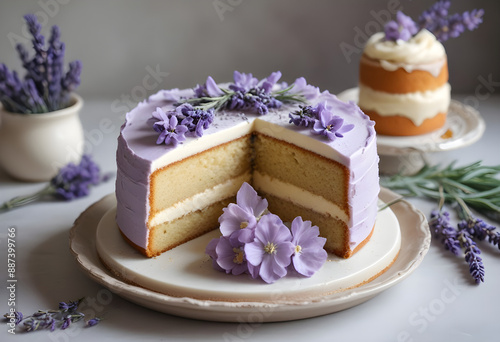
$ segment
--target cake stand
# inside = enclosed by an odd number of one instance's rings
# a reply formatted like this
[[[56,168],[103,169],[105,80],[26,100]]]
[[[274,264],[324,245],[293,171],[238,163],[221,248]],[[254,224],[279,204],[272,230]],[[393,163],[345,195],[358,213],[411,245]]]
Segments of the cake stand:
[[[377,147],[380,158],[380,172],[386,174],[402,174],[407,175],[416,173],[419,170],[426,164],[426,153],[448,151],[468,146],[479,140],[483,134],[485,129],[485,125],[484,121],[477,110],[456,100],[451,100],[445,125],[437,131],[426,134],[415,136],[405,136],[401,137],[395,136],[377,135]],[[357,87],[348,89],[337,95],[340,100],[358,102],[359,89]]]
[[[70,234],[70,248],[80,267],[89,277],[122,297],[140,305],[165,313],[196,319],[230,322],[271,322],[295,320],[333,313],[363,303],[408,277],[418,266],[429,249],[431,237],[425,216],[411,204],[402,200],[379,212],[381,223],[386,226],[379,231],[375,230],[371,240],[350,259],[336,259],[329,256],[330,263],[352,262],[357,255],[361,257],[363,251],[378,250],[379,260],[386,259],[374,268],[370,266],[332,275],[329,280],[318,272],[318,277],[305,278],[295,275],[287,276],[270,285],[255,279],[229,275],[213,270],[209,261],[200,253],[198,244],[204,244],[208,236],[193,240],[181,250],[174,249],[157,258],[149,259],[137,254],[129,245],[123,245],[123,240],[115,228],[113,212],[116,201],[114,194],[110,194],[86,209],[75,222]],[[379,197],[386,204],[400,197],[383,187]],[[166,287],[163,283],[169,276],[149,276],[162,271],[167,273],[170,269],[178,278]],[[227,289],[233,286],[237,290],[221,291],[210,284],[215,280]],[[97,241],[96,236],[109,237],[112,241]],[[382,266],[387,261],[389,266],[379,272],[375,269]],[[378,234],[386,230],[393,231],[390,235]],[[178,255],[188,258],[178,263]],[[378,272],[372,277],[365,279],[374,272]],[[341,278],[350,279],[346,284]],[[155,268],[152,274],[148,267]],[[134,263],[142,264],[135,268]],[[395,229],[400,231],[394,235]],[[394,261],[394,253],[398,254]]]

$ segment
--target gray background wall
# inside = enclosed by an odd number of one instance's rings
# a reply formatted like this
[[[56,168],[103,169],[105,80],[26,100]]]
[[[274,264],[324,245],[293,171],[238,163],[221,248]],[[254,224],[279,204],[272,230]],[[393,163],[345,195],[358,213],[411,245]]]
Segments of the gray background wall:
[[[185,0],[171,1],[149,0],[145,1],[119,0],[66,0],[6,1],[0,2],[0,61],[15,69],[20,67],[14,46],[15,42],[27,42],[26,28],[22,16],[27,13],[37,13],[44,27],[44,32],[48,34],[51,25],[59,25],[67,50],[66,61],[80,59],[83,63],[82,83],[78,92],[86,98],[103,97],[114,100],[113,108],[129,106],[144,94],[150,94],[162,88],[191,87],[211,75],[219,82],[231,80],[233,70],[252,72],[259,78],[281,69],[285,81],[291,81],[302,75],[311,83],[336,93],[356,85],[361,47],[368,35],[380,29],[388,17],[394,18],[395,9],[400,9],[415,18],[435,1],[385,0],[341,0],[337,1],[317,0]],[[477,31],[464,33],[461,37],[444,43],[449,56],[450,80],[454,93],[472,93],[485,80],[500,81],[500,1],[473,0],[453,0],[451,10],[456,11],[484,8],[486,13],[484,22]]]

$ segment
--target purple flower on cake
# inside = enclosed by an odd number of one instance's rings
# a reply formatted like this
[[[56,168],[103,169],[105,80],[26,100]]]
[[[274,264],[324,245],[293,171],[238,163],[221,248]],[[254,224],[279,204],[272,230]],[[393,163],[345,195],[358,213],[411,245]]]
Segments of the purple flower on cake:
[[[216,83],[211,76],[208,76],[206,81],[205,84],[201,85],[197,85],[197,86],[194,91],[197,98],[205,97],[218,97],[224,95],[224,92],[218,87]]]
[[[290,121],[288,122],[297,125],[295,126],[312,127],[315,123],[319,118],[319,113],[325,109],[326,109],[326,102],[321,102],[313,106],[299,106],[300,110],[290,113],[289,114]]]
[[[156,142],[158,144],[166,143],[164,144],[169,145],[177,146],[179,142],[185,141],[185,133],[189,130],[186,126],[178,123],[178,118],[170,112],[168,114],[163,111],[159,106],[154,113],[153,111],[153,117],[158,119],[159,121],[155,122],[153,126],[156,132],[160,133],[160,134]]]
[[[344,133],[346,133],[350,131],[354,128],[353,124],[344,125],[344,119],[338,116],[336,116],[329,110],[323,107],[319,113],[319,119],[315,122],[313,126],[312,133],[319,135],[325,135],[331,142],[337,138],[342,138]]]
[[[326,242],[326,238],[319,237],[319,228],[316,226],[312,226],[311,221],[303,221],[300,216],[294,219],[291,224],[292,241],[291,241],[294,247],[294,252],[292,256],[292,265],[297,272],[307,277],[310,277],[323,266],[327,258],[327,253],[323,248]]]
[[[282,75],[280,71],[276,71],[278,72],[274,72],[264,80],[263,81],[261,87],[267,95],[268,94],[272,91],[272,90],[281,77]]]
[[[310,101],[315,99],[319,97],[320,93],[320,92],[319,88],[308,84],[304,77],[301,77],[296,79],[294,83],[292,84],[291,89],[287,93],[292,94],[299,95]]]
[[[179,120],[182,120],[180,125],[185,125],[188,129],[188,130],[192,135],[200,137],[203,136],[203,131],[207,129],[213,121],[214,117],[213,108],[206,111],[199,109],[195,108],[189,104],[186,103],[179,106],[175,109],[176,114]]]
[[[269,213],[263,216],[259,221],[255,229],[255,238],[253,242],[245,244],[244,249],[247,261],[251,265],[259,267],[259,276],[267,283],[272,283],[281,278],[287,274],[287,268],[291,262],[291,257],[294,252],[294,246],[291,241],[292,237],[288,228],[286,227],[278,216]]]
[[[245,74],[246,73],[241,73],[235,70],[233,73],[233,76],[234,84],[229,85],[229,89],[233,90],[235,92],[240,92],[244,93],[248,92],[253,88],[257,87],[259,80],[252,75],[251,73]]]
[[[399,40],[408,41],[412,36],[418,32],[418,28],[415,22],[408,16],[407,16],[400,11],[398,11],[396,16],[396,20],[388,22],[384,28],[386,41],[387,40],[395,41]]]
[[[254,189],[245,181],[237,193],[236,200],[236,204],[230,203],[227,207],[223,209],[223,214],[219,217],[220,229],[223,235],[239,242],[242,243],[253,241],[255,232],[254,231],[258,221],[266,210],[268,205],[267,200],[260,197]]]

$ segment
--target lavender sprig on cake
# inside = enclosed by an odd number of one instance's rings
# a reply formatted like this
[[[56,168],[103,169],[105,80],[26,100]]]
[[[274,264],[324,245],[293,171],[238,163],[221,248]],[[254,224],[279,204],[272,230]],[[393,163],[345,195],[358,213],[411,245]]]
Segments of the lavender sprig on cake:
[[[291,268],[303,276],[310,277],[323,266],[328,254],[323,248],[327,239],[319,237],[319,228],[312,225],[310,221],[303,221],[301,217],[293,219],[290,230],[277,215],[270,213],[267,209],[268,203],[266,199],[260,197],[254,189],[247,183],[243,183],[237,194],[236,203],[231,203],[223,209],[223,213],[219,218],[221,237],[211,240],[204,251],[211,257],[214,269],[235,275],[247,273],[253,278],[259,278],[268,283],[272,283],[285,276]]]
[[[204,85],[198,85],[194,90],[196,98],[187,99],[183,101],[203,110],[213,109],[218,110],[222,109],[233,110],[244,110],[263,115],[268,113],[269,109],[280,108],[284,102],[304,102],[308,99],[314,98],[319,95],[319,90],[315,87],[304,84],[305,80],[300,80],[288,87],[280,86],[277,83],[281,77],[281,72],[274,72],[265,79],[259,80],[251,74],[247,74],[234,71],[233,76],[234,83],[229,84],[227,88],[219,87],[215,82],[212,77],[208,77]]]
[[[484,9],[475,9],[471,11],[466,11],[462,13],[457,13],[449,14],[449,10],[451,3],[449,0],[439,0],[421,14],[416,22],[409,17],[398,11],[396,20],[391,21],[387,23],[384,28],[385,36],[386,40],[395,42],[399,40],[406,41],[410,39],[421,30],[425,29],[433,33],[441,43],[451,38],[456,38],[462,34],[466,29],[470,31],[475,30],[483,21]]]
[[[176,102],[171,110],[159,108],[151,114],[155,120],[152,128],[161,135],[157,138],[157,144],[176,145],[185,140],[184,133],[193,137],[202,137],[204,132],[212,123],[216,112],[220,110],[241,111],[262,115],[268,114],[270,109],[278,109],[285,103],[305,103],[316,98],[320,95],[319,89],[308,84],[304,78],[298,78],[291,86],[277,83],[281,77],[281,71],[274,72],[266,78],[260,80],[254,77],[251,73],[247,74],[234,71],[233,76],[233,82],[226,87],[219,86],[210,75],[204,84],[196,86],[193,90],[194,97],[183,98],[178,89],[163,92],[164,100]],[[172,127],[171,116],[177,117],[176,127]],[[187,126],[187,131],[182,128]]]
[[[24,15],[32,40],[33,48],[35,52],[34,56],[30,58],[28,51],[22,44],[18,44],[16,48],[23,67],[26,73],[22,80],[16,71],[10,71],[5,64],[0,64],[0,102],[7,111],[18,113],[46,113],[64,108],[69,105],[70,95],[80,84],[81,62],[77,60],[69,63],[69,70],[64,73],[64,62],[65,44],[60,41],[60,29],[56,26],[52,27],[47,47],[45,44],[45,38],[41,33],[41,26],[34,14]]]

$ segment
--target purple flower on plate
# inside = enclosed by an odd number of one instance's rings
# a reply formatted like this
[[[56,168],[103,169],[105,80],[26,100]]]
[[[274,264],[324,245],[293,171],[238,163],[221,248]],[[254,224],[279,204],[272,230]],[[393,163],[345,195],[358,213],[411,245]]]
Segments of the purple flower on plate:
[[[294,253],[292,256],[292,265],[297,272],[307,277],[311,276],[322,267],[327,258],[327,253],[323,248],[326,242],[326,238],[319,237],[319,228],[316,226],[312,226],[311,221],[303,221],[300,216],[294,219],[291,224],[292,242],[294,246]]]
[[[390,21],[384,26],[385,36],[386,40],[395,41],[399,40],[408,41],[412,36],[418,32],[418,28],[417,25],[411,18],[398,10],[395,21]]]
[[[259,221],[255,229],[255,237],[253,242],[246,243],[244,249],[248,264],[259,267],[259,276],[267,283],[272,283],[281,278],[287,274],[287,268],[291,262],[291,256],[294,252],[294,246],[291,241],[292,237],[289,229],[283,223],[279,217],[270,213],[263,216]]]
[[[207,245],[205,249],[205,254],[207,254],[211,259],[213,268],[219,271],[225,271],[217,262],[217,258],[218,258],[216,250],[217,245],[219,242],[220,238],[213,238]]]
[[[243,247],[243,244],[231,239],[227,237],[220,237],[215,249],[216,255],[217,257],[216,261],[219,266],[229,274],[237,275],[245,273],[248,269]]]
[[[331,142],[337,138],[342,138],[344,133],[346,133],[350,131],[354,128],[353,124],[344,125],[344,119],[338,116],[333,115],[333,113],[324,107],[319,114],[319,119],[314,123],[312,133],[319,135],[325,135]]]
[[[320,96],[320,92],[319,88],[308,84],[307,83],[306,79],[303,77],[299,77],[301,78],[297,78],[293,84],[291,89],[289,90],[289,94],[294,94],[303,96],[306,100],[313,100]]]
[[[254,230],[261,216],[267,208],[268,204],[267,200],[260,197],[254,189],[249,184],[245,182],[238,191],[236,199],[236,204],[230,203],[227,207],[223,209],[223,213],[219,218],[220,230],[225,237],[229,237],[242,243],[253,241],[254,237]]]

